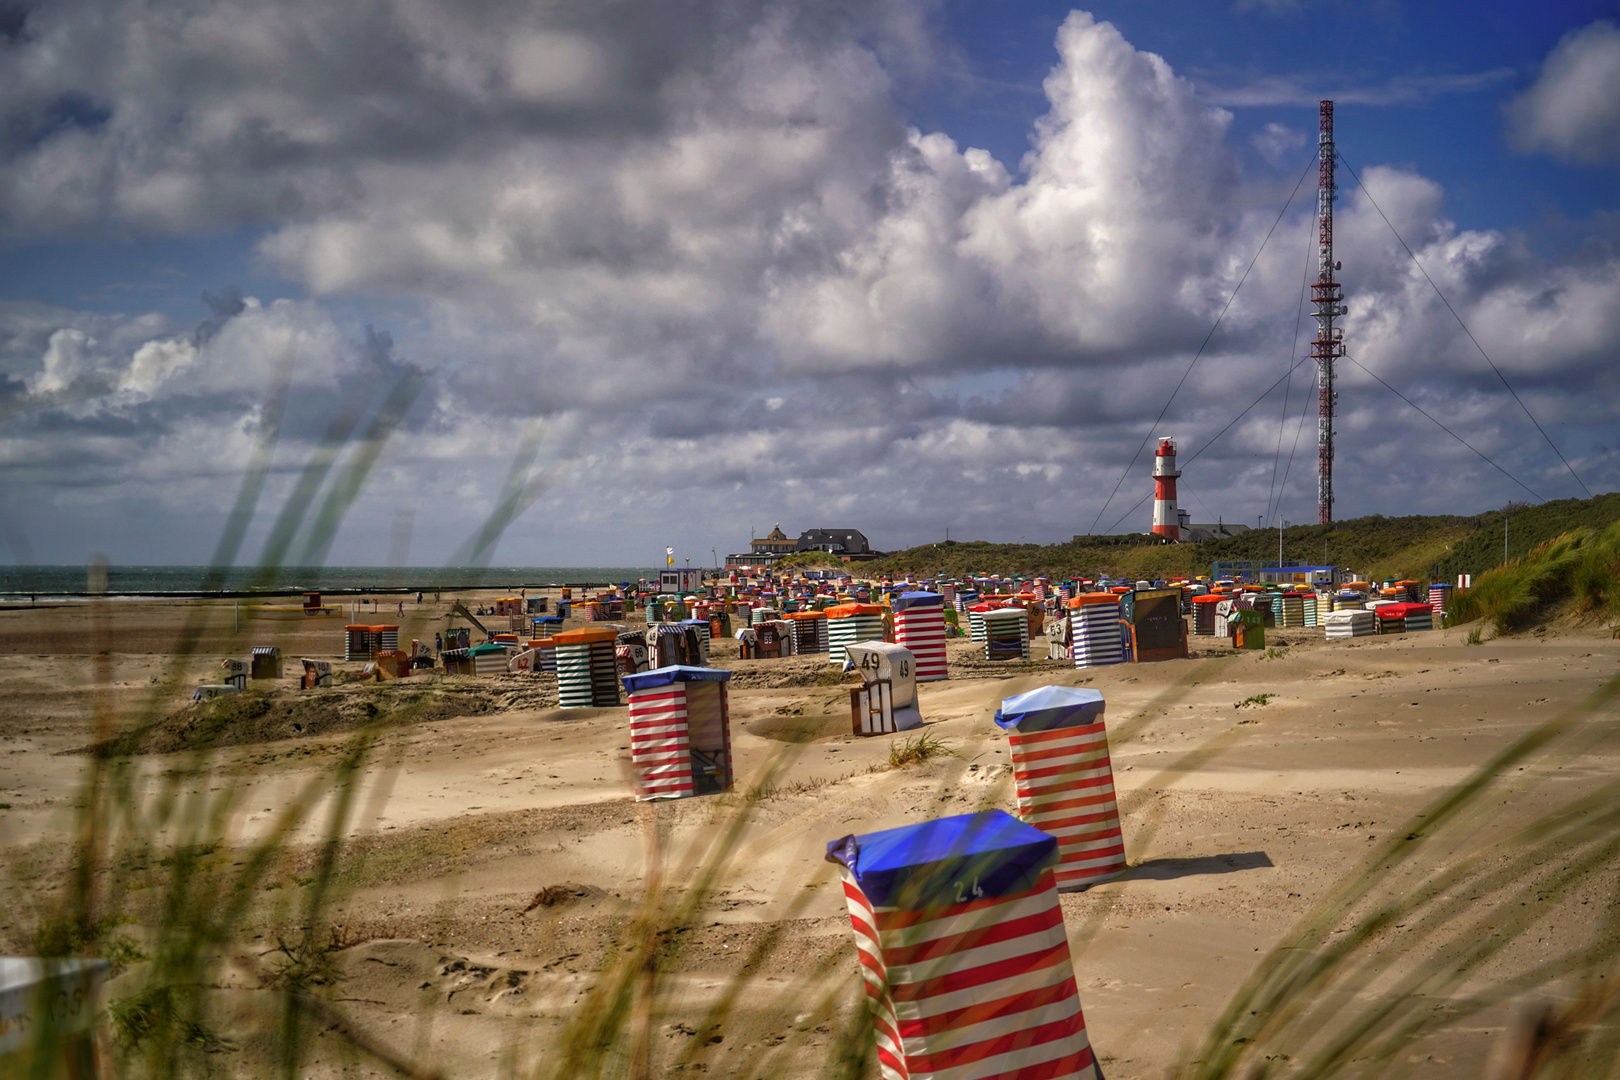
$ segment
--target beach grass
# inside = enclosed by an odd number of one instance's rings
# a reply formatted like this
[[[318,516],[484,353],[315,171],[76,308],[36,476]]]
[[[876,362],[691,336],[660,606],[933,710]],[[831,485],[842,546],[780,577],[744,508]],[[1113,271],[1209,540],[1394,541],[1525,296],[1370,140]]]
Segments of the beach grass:
[[[1589,528],[1574,529],[1536,546],[1521,558],[1515,559],[1479,576],[1470,589],[1455,597],[1449,610],[1454,622],[1461,624],[1482,620],[1500,634],[1521,630],[1567,603],[1575,615],[1597,619],[1620,619],[1620,521],[1601,531]]]

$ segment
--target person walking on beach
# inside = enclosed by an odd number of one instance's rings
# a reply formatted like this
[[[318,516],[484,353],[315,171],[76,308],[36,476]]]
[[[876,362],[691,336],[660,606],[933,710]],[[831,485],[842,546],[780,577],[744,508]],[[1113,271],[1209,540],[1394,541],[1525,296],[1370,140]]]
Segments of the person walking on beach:
[[[435,653],[438,654],[443,652],[443,644],[442,635],[436,632],[435,637]]]

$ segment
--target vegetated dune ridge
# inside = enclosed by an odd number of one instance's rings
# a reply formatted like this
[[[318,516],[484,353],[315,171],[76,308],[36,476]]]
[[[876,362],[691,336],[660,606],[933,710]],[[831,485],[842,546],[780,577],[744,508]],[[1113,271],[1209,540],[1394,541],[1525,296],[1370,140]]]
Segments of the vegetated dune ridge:
[[[317,826],[299,831],[270,873],[218,979],[203,1053],[215,1068],[262,1076],[277,1044],[269,1009],[294,969],[366,1039],[450,1076],[524,1075],[558,1053],[601,973],[650,932],[664,972],[650,1001],[649,1040],[629,1047],[653,1075],[825,1075],[859,1001],[848,915],[824,846],[839,837],[992,806],[1013,809],[1005,740],[990,719],[1001,698],[1044,684],[1084,684],[1103,691],[1132,876],[1062,898],[1090,1036],[1109,1078],[1162,1077],[1256,967],[1324,895],[1421,811],[1516,739],[1588,697],[1616,673],[1620,645],[1605,628],[1564,619],[1471,647],[1461,629],[1328,644],[1313,630],[1275,631],[1268,653],[1233,655],[1213,639],[1196,639],[1193,659],[1083,671],[1043,660],[1007,668],[975,660],[971,645],[952,644],[953,679],[920,689],[927,734],[951,753],[891,769],[891,739],[848,735],[848,694],[837,671],[813,657],[743,663],[723,641],[716,661],[737,671],[730,702],[741,784],[730,795],[644,805],[629,798],[625,710],[548,708],[546,677],[428,679],[302,695],[286,683],[262,697],[206,767],[185,780],[237,798],[225,844],[209,854],[223,872],[312,776],[342,756],[365,705],[387,712],[409,693],[434,707],[378,729],[315,954],[296,943],[320,857]],[[0,953],[28,952],[52,909],[72,826],[98,705],[114,704],[131,737],[137,797],[197,762],[178,730],[199,718],[188,689],[217,677],[219,660],[284,629],[264,623],[235,632],[225,604],[161,701],[139,710],[172,661],[147,645],[208,605],[119,603],[98,622],[87,606],[0,613],[0,838],[8,867]],[[1615,775],[1620,747],[1596,738],[1574,751],[1532,758],[1470,829],[1498,836]],[[1540,958],[1588,938],[1605,914],[1616,881],[1606,866],[1547,896],[1538,928],[1425,1009],[1499,983]],[[1534,992],[1486,1008],[1410,1048],[1424,1076],[1479,1077]],[[161,873],[157,847],[110,870],[129,942],[140,948],[162,890],[137,886]],[[336,1075],[352,1057],[361,1075],[393,1075],[323,1023],[303,1075]],[[702,867],[724,866],[693,912],[678,910],[703,881],[687,860],[741,817],[730,850],[704,853]],[[342,645],[337,630],[295,626],[287,653],[329,656]],[[443,623],[450,598],[407,612],[401,637],[428,636]],[[662,917],[638,925],[649,872],[664,884]],[[708,1009],[746,977],[745,989],[714,1025]],[[1464,850],[1454,846],[1425,856],[1440,868]],[[141,974],[138,961],[113,984],[114,997]],[[1613,726],[1610,707],[1587,726]]]
[[[1292,525],[1283,530],[1283,558],[1305,564],[1351,567],[1376,579],[1454,580],[1462,572],[1477,576],[1502,562],[1505,518],[1509,557],[1517,558],[1562,533],[1582,526],[1601,530],[1620,518],[1620,492],[1582,500],[1566,498],[1531,507],[1516,505],[1471,516],[1369,516],[1320,525]],[[998,544],[977,541],[930,544],[888,554],[865,569],[878,573],[1046,575],[1055,578],[1106,573],[1135,580],[1209,575],[1214,561],[1255,560],[1274,565],[1278,550],[1277,529],[1251,529],[1232,538],[1166,546],[1141,533],[1079,537],[1060,545]]]

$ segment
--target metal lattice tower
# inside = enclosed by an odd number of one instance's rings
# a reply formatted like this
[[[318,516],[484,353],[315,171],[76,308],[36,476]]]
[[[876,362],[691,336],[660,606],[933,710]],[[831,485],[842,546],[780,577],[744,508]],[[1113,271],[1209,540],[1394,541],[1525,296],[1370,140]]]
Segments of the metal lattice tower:
[[[1332,100],[1321,100],[1319,104],[1319,176],[1318,199],[1319,263],[1317,280],[1311,288],[1318,333],[1311,346],[1311,356],[1317,362],[1319,387],[1318,420],[1318,518],[1320,525],[1333,521],[1333,501],[1334,415],[1337,395],[1334,386],[1335,359],[1343,354],[1342,331],[1334,327],[1335,318],[1347,312],[1335,273],[1340,268],[1333,258],[1333,206],[1336,196]]]

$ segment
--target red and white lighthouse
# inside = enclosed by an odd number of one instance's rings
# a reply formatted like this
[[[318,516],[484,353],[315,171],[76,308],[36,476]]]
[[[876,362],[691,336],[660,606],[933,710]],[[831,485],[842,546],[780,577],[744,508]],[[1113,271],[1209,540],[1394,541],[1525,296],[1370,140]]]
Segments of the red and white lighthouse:
[[[1176,479],[1182,474],[1176,469],[1175,444],[1173,438],[1163,437],[1158,447],[1153,474],[1155,485],[1155,498],[1152,533],[1174,542],[1179,541],[1179,523],[1176,499]]]

